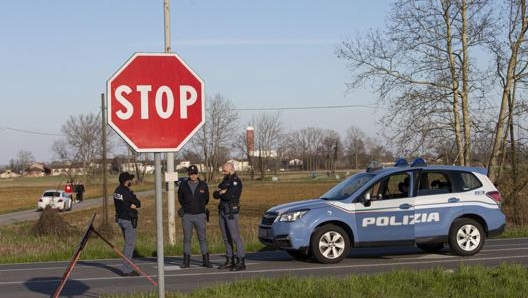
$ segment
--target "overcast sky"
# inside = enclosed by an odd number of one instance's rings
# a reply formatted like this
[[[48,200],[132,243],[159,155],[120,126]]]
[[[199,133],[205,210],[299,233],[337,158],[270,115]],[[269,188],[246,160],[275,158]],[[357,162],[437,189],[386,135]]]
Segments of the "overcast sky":
[[[375,98],[366,89],[347,92],[345,84],[350,78],[343,61],[338,59],[334,52],[339,43],[371,28],[382,28],[389,8],[388,1],[347,0],[312,0],[223,0],[171,0],[171,48],[204,80],[206,97],[220,94],[231,101],[240,112],[240,131],[244,130],[252,116],[263,111],[275,113],[271,108],[281,108],[281,120],[286,131],[309,127],[337,130],[344,138],[347,127],[356,126],[371,136],[377,132]],[[5,1],[0,12],[0,81],[2,107],[0,111],[0,165],[5,165],[22,150],[31,152],[38,161],[49,162],[54,158],[50,148],[55,140],[61,139],[61,126],[72,116],[100,112],[100,95],[106,91],[106,81],[136,52],[164,52],[163,0],[102,0],[82,1],[48,0],[44,1]],[[357,106],[353,107],[309,109],[326,106]]]

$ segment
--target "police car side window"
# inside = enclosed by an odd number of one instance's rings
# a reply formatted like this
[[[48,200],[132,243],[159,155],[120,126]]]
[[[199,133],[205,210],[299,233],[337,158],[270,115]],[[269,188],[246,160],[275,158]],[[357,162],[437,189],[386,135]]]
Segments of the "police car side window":
[[[381,197],[386,200],[388,199],[403,198],[408,197],[409,193],[410,179],[408,173],[398,173],[393,175],[392,175],[381,181],[380,185],[381,193]]]
[[[370,196],[371,200],[379,200],[383,199],[383,195],[381,192],[381,182],[379,181],[373,185],[371,189],[369,189]]]
[[[387,178],[381,179],[383,180],[378,181],[371,186],[365,193],[362,197],[364,197],[367,192],[371,201],[382,200],[387,199],[386,195],[387,191],[386,193]]]
[[[452,192],[451,184],[448,173],[440,172],[433,172],[423,171],[420,176],[419,182],[418,193],[419,196],[440,194]]]
[[[462,172],[458,173],[460,175],[461,187],[461,191],[467,191],[472,190],[478,188],[482,186],[482,184],[479,179],[475,177],[472,173],[466,172]]]

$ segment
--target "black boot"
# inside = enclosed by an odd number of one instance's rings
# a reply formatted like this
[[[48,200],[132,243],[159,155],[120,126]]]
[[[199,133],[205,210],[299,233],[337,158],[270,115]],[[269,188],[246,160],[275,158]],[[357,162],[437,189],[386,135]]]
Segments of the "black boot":
[[[226,260],[224,264],[218,267],[218,269],[229,269],[233,267],[234,265],[234,258],[232,257],[226,257]]]
[[[209,257],[209,253],[207,253],[202,255],[203,261],[202,267],[203,265],[203,267],[212,268],[213,266],[210,261]]]
[[[237,256],[236,263],[231,269],[231,271],[236,271],[245,270],[246,268],[245,261],[245,257],[239,258]]]
[[[184,268],[190,268],[190,255],[188,254],[184,254],[183,260],[183,264],[179,267]]]

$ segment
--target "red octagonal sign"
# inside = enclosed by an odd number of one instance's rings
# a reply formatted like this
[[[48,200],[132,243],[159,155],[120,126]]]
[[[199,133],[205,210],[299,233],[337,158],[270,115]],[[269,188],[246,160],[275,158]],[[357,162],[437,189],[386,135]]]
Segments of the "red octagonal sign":
[[[204,84],[200,77],[177,55],[173,53],[136,53],[107,81],[107,97],[108,123],[124,140],[138,152],[165,152],[178,151],[194,134],[204,123],[205,108],[204,99]]]

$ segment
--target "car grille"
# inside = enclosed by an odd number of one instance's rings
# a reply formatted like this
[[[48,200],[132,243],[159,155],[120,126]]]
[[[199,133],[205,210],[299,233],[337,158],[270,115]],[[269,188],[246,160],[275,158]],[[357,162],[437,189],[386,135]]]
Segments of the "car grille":
[[[272,225],[272,224],[275,220],[277,218],[278,214],[277,212],[266,212],[262,218],[261,224],[264,225]]]

